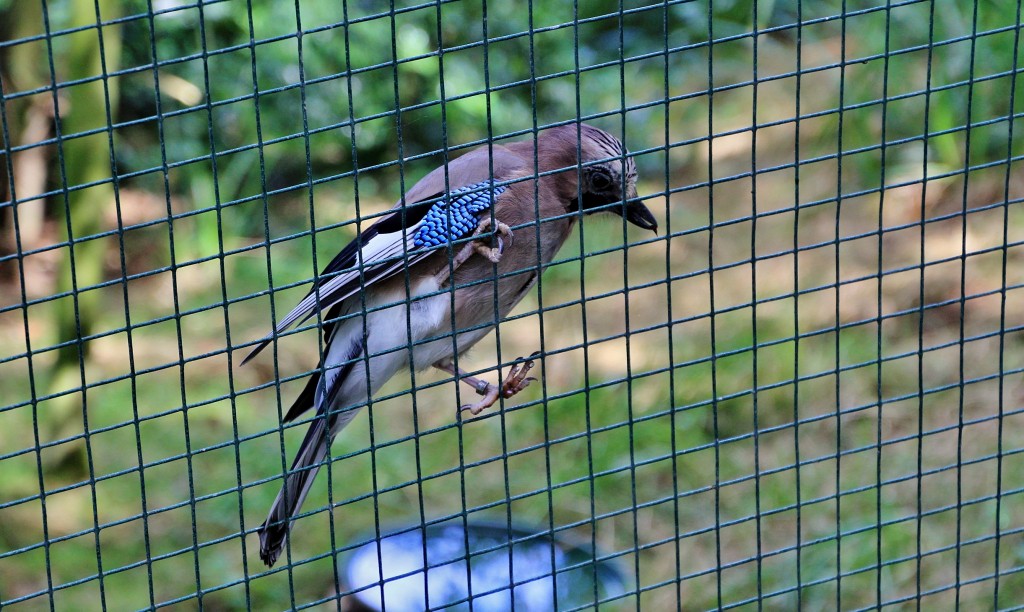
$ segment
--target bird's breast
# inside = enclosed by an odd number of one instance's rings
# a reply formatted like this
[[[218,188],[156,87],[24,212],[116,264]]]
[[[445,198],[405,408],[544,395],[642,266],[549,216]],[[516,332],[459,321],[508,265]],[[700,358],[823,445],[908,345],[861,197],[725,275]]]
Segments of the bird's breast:
[[[367,299],[367,352],[373,357],[371,369],[375,372],[374,381],[382,384],[396,372],[409,366],[410,353],[404,347],[412,347],[412,358],[415,369],[426,367],[445,356],[444,354],[435,355],[439,350],[444,351],[444,343],[426,341],[443,336],[449,327],[451,296],[448,292],[438,292],[439,285],[435,277],[429,275],[410,279],[407,286],[404,276],[388,282],[384,289],[374,292],[371,299]],[[363,322],[353,318],[351,333],[354,337],[362,334]],[[452,344],[450,338],[446,341],[449,348]]]
[[[435,276],[429,276],[418,282],[411,292],[414,297],[410,302],[409,309],[409,316],[414,338],[421,339],[434,334],[445,325],[450,313],[451,297],[447,292],[439,292],[440,287]]]

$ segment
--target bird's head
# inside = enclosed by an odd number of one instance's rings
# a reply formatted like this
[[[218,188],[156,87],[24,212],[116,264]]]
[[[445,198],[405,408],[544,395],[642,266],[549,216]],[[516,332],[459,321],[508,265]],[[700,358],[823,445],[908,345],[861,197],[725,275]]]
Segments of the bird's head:
[[[620,215],[633,224],[641,228],[657,231],[657,223],[653,215],[638,196],[636,187],[637,171],[635,163],[619,139],[602,130],[583,124],[580,128],[580,149],[581,180],[576,196],[570,203],[570,210],[581,210],[586,214],[601,212],[611,212]],[[572,136],[575,141],[576,127],[572,126]]]

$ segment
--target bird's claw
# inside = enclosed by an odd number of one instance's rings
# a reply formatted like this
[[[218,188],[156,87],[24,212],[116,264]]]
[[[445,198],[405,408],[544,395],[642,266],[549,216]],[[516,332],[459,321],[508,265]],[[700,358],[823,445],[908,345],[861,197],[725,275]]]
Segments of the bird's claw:
[[[477,386],[477,393],[484,396],[480,401],[472,404],[466,404],[460,407],[460,412],[468,411],[475,416],[498,401],[499,397],[507,399],[512,397],[530,385],[536,378],[527,375],[535,365],[534,360],[542,354],[537,351],[527,357],[523,362],[513,366],[500,387],[492,384],[485,384]]]
[[[468,411],[475,416],[487,408],[493,405],[498,399],[501,389],[495,385],[487,384],[486,387],[478,388],[477,392],[485,397],[476,403],[462,405],[459,409],[459,413]]]
[[[505,399],[510,398],[527,387],[537,378],[526,376],[535,365],[533,360],[540,355],[539,351],[530,355],[524,363],[513,366],[502,385],[501,394]]]
[[[509,226],[499,221],[494,220],[493,225],[490,218],[486,218],[481,221],[476,233],[479,235],[494,227],[494,231],[492,235],[497,240],[497,247],[491,247],[478,241],[473,242],[474,249],[493,263],[499,263],[505,249],[505,238],[511,245],[514,236]]]

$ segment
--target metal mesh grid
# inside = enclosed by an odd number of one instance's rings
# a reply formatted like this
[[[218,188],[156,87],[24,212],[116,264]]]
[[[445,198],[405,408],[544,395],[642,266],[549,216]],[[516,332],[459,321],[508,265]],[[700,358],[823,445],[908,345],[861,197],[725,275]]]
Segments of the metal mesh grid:
[[[345,607],[350,587],[334,583],[348,552],[398,527],[487,522],[570,539],[630,578],[623,593],[590,597],[611,609],[731,608],[745,605],[853,609],[892,605],[1015,608],[1023,598],[1021,505],[1022,239],[1019,116],[1020,2],[745,2],[427,3],[92,2],[0,2],[0,117],[2,128],[0,426],[4,431],[0,457],[0,603],[11,608]],[[538,130],[580,119],[621,136],[641,169],[641,194],[662,224],[658,237],[594,218],[582,223],[528,299],[460,366],[492,380],[520,355],[542,351],[540,383],[476,420],[455,417],[466,390],[434,374],[399,375],[337,440],[282,561],[270,571],[258,562],[255,534],[308,419],[282,427],[280,418],[324,348],[312,323],[282,336],[270,355],[243,369],[230,349],[248,347],[298,299],[337,249],[429,170],[475,147],[534,137]],[[456,603],[479,608],[487,592]]]

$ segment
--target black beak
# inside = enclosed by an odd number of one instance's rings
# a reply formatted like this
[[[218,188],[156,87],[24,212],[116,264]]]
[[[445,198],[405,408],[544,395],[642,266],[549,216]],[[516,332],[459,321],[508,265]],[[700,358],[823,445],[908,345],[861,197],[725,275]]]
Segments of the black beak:
[[[651,212],[643,203],[641,199],[636,198],[625,201],[621,209],[615,206],[611,210],[622,215],[629,222],[634,225],[643,229],[651,230],[657,233],[658,226],[655,218]]]

